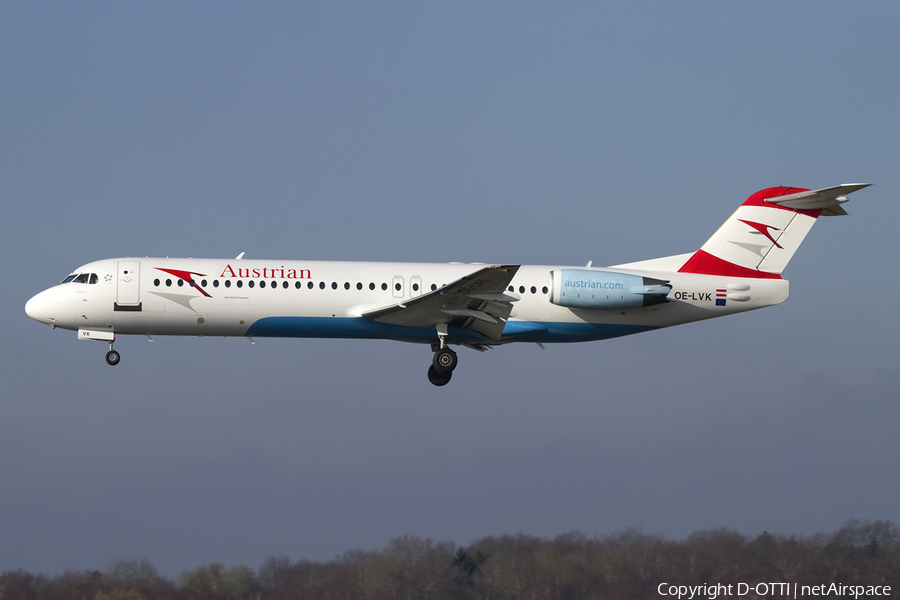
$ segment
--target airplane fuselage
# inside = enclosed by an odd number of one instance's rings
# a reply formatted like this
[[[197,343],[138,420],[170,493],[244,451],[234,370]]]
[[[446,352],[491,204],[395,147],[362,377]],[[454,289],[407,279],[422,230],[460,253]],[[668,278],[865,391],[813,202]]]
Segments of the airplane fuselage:
[[[440,342],[434,327],[385,324],[361,315],[427,294],[482,268],[482,264],[141,258],[118,258],[93,262],[78,268],[74,274],[87,274],[87,283],[67,282],[42,292],[30,301],[26,311],[39,321],[62,329],[108,331],[116,334],[384,339],[433,344]],[[512,342],[562,343],[600,340],[777,304],[788,297],[788,281],[781,279],[758,279],[653,271],[551,266],[520,266],[506,289],[514,305],[500,337],[490,341],[476,331],[450,326],[446,342],[453,344],[502,344]],[[604,273],[625,273],[667,281],[672,285],[665,302],[645,307],[599,310],[570,308],[554,304],[552,272],[566,269]]]

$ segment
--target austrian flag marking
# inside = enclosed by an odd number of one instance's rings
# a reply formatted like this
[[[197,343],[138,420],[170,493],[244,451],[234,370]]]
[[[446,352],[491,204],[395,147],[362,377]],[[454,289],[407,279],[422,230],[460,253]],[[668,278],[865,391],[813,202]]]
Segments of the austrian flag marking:
[[[716,306],[725,306],[727,297],[727,289],[716,289]]]

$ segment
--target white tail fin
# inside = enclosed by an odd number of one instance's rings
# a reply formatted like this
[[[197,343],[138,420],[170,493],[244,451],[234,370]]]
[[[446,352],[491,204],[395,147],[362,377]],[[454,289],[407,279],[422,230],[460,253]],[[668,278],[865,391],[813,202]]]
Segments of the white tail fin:
[[[870,184],[843,184],[838,186],[816,190],[786,187],[775,187],[759,191],[748,198],[708,241],[681,266],[680,272],[762,278],[778,278],[819,216],[847,215],[839,205],[847,201],[846,195],[868,186]]]

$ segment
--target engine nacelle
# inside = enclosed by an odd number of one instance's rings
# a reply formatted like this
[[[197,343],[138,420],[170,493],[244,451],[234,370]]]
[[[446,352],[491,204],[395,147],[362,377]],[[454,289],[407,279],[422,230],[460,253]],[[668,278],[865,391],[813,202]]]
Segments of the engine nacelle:
[[[550,301],[555,304],[569,308],[596,310],[616,310],[646,307],[667,302],[666,297],[672,288],[667,281],[636,275],[600,270],[572,269],[559,269],[551,272],[552,290]]]

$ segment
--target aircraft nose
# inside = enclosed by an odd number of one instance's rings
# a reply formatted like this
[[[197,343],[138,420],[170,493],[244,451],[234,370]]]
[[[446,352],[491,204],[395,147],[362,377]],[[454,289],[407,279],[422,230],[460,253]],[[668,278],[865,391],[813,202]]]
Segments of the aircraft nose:
[[[28,316],[36,321],[50,325],[54,324],[55,319],[51,313],[50,298],[49,290],[46,290],[30,298],[25,306],[25,311]]]

